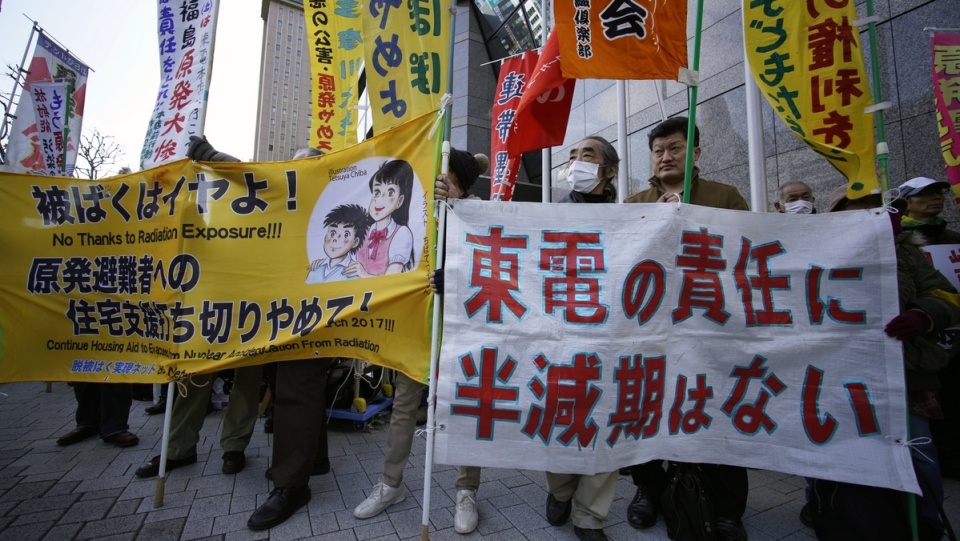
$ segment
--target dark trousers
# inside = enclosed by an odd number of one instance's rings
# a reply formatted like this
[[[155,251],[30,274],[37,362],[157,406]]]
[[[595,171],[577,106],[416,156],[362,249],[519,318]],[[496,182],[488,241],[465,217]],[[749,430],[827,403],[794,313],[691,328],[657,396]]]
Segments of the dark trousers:
[[[78,427],[99,427],[101,439],[129,429],[128,418],[132,400],[132,385],[127,383],[98,383],[76,382],[73,386],[77,403],[76,422]]]
[[[274,404],[274,448],[271,472],[275,487],[282,488],[307,485],[316,458],[325,459],[327,455],[325,389],[330,359],[309,359],[277,362],[276,383],[276,392]]]
[[[732,519],[741,519],[745,512],[749,486],[746,468],[736,466],[709,464],[700,464],[705,478],[711,490],[714,501],[714,508],[717,516]],[[635,485],[642,487],[644,492],[649,494],[658,500],[666,487],[668,480],[661,461],[657,460],[631,467],[631,474]]]

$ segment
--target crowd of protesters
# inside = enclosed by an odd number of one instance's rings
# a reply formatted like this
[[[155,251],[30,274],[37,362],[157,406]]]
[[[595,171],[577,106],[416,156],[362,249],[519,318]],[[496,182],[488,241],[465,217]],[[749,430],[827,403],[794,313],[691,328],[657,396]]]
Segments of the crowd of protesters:
[[[910,537],[910,505],[916,505],[919,539],[940,539],[950,527],[942,512],[943,492],[941,474],[960,476],[960,364],[956,361],[960,312],[957,290],[932,266],[919,248],[925,244],[960,244],[960,234],[948,229],[943,214],[950,184],[919,176],[906,182],[883,197],[878,193],[851,201],[842,186],[830,197],[829,212],[882,207],[889,213],[896,247],[900,313],[885,325],[886,335],[903,342],[910,430],[919,443],[910,447],[914,468],[924,493],[913,504],[904,492],[809,478],[808,501],[799,517],[822,539],[906,539]],[[275,488],[247,522],[250,529],[265,530],[285,521],[310,500],[309,477],[331,470],[326,454],[326,376],[329,363],[319,360],[281,362],[277,367],[273,424],[275,448],[269,473]],[[628,523],[641,531],[654,525],[663,511],[661,497],[677,466],[658,459],[621,470],[588,475],[546,473],[548,493],[545,504],[546,520],[556,527],[572,520],[575,535],[582,540],[602,540],[620,474],[629,473],[637,491],[625,510]],[[424,385],[398,372],[382,477],[353,513],[358,520],[374,517],[404,499],[403,473],[411,448]],[[699,129],[694,128],[694,141],[687,141],[688,119],[676,116],[658,125],[647,135],[653,171],[648,188],[625,199],[626,203],[678,203],[684,200],[684,161],[691,142],[694,161],[700,158]],[[138,437],[128,431],[127,418],[131,402],[131,387],[125,384],[75,383],[77,427],[57,441],[67,446],[98,434],[106,443],[122,447],[138,444]],[[574,144],[560,176],[571,188],[559,203],[616,203],[620,159],[614,146],[600,136],[590,136]],[[261,367],[238,368],[221,439],[224,475],[242,471],[261,395]],[[721,464],[698,464],[698,468],[710,489],[716,520],[712,534],[719,541],[747,540],[743,519],[749,494],[746,468]],[[211,375],[193,379],[174,403],[167,471],[196,462],[197,440],[210,397]],[[449,172],[435,179],[436,199],[450,201],[470,197],[470,190],[490,166],[486,156],[452,149]],[[694,205],[747,212],[748,204],[734,186],[701,178],[699,168],[694,167],[687,200]],[[456,481],[455,531],[466,535],[478,527],[477,493],[480,486],[480,468],[463,466]],[[795,181],[780,185],[773,206],[777,212],[788,214],[816,214],[814,191],[805,182]],[[190,157],[208,161],[238,161],[213,149],[203,138],[192,143]],[[161,461],[158,455],[135,471],[138,477],[157,476]],[[443,294],[441,268],[429,278],[434,290]],[[307,149],[296,157],[310,158],[320,153]]]

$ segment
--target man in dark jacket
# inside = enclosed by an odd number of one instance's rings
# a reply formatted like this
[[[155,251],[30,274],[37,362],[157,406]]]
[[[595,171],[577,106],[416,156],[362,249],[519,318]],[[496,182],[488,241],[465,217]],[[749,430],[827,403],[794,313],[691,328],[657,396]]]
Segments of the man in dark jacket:
[[[948,329],[941,334],[940,344],[950,353],[951,363],[938,374],[941,384],[940,395],[942,410],[942,419],[930,419],[933,436],[941,458],[941,468],[943,475],[960,479],[960,330]],[[907,207],[901,221],[904,230],[920,232],[928,245],[960,244],[960,233],[947,229],[947,224],[942,215],[951,184],[925,177],[916,177],[899,186],[900,194],[907,202]]]
[[[684,165],[687,148],[688,118],[674,117],[656,126],[648,135],[648,142],[651,153],[655,175],[649,180],[651,187],[626,199],[626,203],[679,203],[684,189]],[[737,466],[705,464],[700,466],[713,490],[717,519],[717,539],[721,541],[740,541],[748,538],[742,523],[748,495],[747,469]],[[656,460],[629,468],[638,490],[627,509],[628,523],[635,528],[646,529],[656,524],[660,506],[660,497],[668,481],[661,460]],[[735,210],[748,210],[748,205],[734,186],[700,178],[698,169],[694,166],[689,204]],[[700,157],[699,129],[695,127],[693,156],[696,161]]]

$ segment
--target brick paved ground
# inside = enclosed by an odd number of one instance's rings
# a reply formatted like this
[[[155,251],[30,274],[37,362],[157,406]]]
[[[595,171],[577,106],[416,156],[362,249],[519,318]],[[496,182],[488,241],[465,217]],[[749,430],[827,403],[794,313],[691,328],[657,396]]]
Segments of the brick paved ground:
[[[162,417],[144,415],[145,402],[135,402],[130,418],[131,430],[140,437],[140,445],[120,450],[95,438],[67,447],[56,446],[56,438],[74,427],[75,404],[70,386],[56,382],[48,394],[43,383],[0,384],[0,540],[64,539],[227,540],[259,539],[376,540],[415,540],[420,538],[425,439],[417,439],[405,476],[408,499],[378,516],[360,522],[351,513],[380,476],[388,417],[373,421],[366,432],[357,432],[349,425],[331,427],[329,444],[332,474],[311,478],[313,500],[284,524],[265,532],[251,532],[245,524],[253,510],[265,500],[271,487],[263,476],[268,465],[272,441],[263,431],[261,419],[247,452],[248,467],[238,475],[222,475],[219,436],[222,412],[210,413],[201,436],[197,464],[170,472],[166,482],[164,507],[154,508],[155,479],[143,480],[134,477],[135,468],[159,452]],[[554,528],[544,521],[545,477],[539,472],[485,468],[478,499],[481,520],[477,531],[466,537],[453,531],[454,467],[434,466],[430,540],[576,540],[571,524]],[[752,540],[784,539],[802,541],[814,539],[813,532],[801,525],[797,517],[803,502],[803,479],[767,471],[750,471],[751,490],[745,523]],[[668,539],[661,524],[642,533],[629,527],[624,518],[625,508],[635,489],[625,477],[621,479],[606,531],[612,540],[643,539],[654,541]],[[947,511],[960,526],[960,483],[947,480]]]

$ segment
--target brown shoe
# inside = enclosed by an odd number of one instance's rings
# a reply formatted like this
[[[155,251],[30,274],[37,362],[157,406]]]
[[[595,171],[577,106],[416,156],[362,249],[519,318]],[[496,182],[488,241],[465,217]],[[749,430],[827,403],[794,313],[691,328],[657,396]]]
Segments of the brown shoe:
[[[78,426],[77,428],[62,436],[57,440],[57,444],[61,446],[66,446],[74,444],[99,434],[99,427],[83,426]]]
[[[105,443],[111,444],[117,447],[128,447],[136,445],[139,443],[139,437],[128,431],[121,431],[121,432],[102,438]]]

